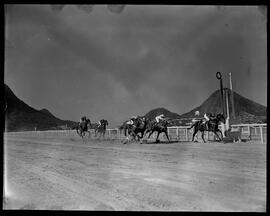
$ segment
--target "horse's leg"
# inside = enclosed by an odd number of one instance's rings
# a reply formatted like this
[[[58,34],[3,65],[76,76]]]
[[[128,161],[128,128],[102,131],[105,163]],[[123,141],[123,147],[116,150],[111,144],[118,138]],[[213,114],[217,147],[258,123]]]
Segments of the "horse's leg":
[[[170,141],[167,130],[163,132],[165,133],[165,134],[169,142],[170,142]]]
[[[105,131],[102,131],[102,138],[104,141],[105,137]]]
[[[201,131],[201,136],[203,140],[204,144],[205,143],[204,136],[204,130]]]
[[[84,139],[84,135],[85,135],[83,131],[81,133],[81,138],[82,136],[83,143],[85,143]]]
[[[128,143],[130,141],[129,138],[129,134],[128,136],[127,134],[126,139],[123,143],[124,144]]]
[[[196,134],[197,134],[198,130],[197,128],[194,128],[192,139],[192,143],[193,142]]]
[[[147,136],[148,130],[145,130],[142,134],[142,137],[140,141],[141,145],[143,143],[143,139],[144,141],[145,139],[146,134]]]
[[[149,134],[148,139],[149,139],[151,135],[152,135],[154,131],[151,131]]]
[[[222,133],[218,128],[217,130],[213,130],[213,131],[218,138],[220,142],[221,140],[222,142],[223,137]],[[217,132],[220,132],[221,136],[221,139],[219,136]]]
[[[81,136],[81,132],[77,126],[76,130],[78,135]]]
[[[150,130],[146,129],[143,134],[142,139],[144,140],[146,136],[149,131]]]
[[[158,138],[160,134],[160,133],[159,131],[156,138],[156,142],[158,142]]]

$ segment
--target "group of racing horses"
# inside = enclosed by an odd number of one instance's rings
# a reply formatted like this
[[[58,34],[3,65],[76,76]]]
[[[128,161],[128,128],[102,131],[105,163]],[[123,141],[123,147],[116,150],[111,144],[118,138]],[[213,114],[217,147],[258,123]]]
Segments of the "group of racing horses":
[[[71,129],[76,129],[77,132],[80,137],[84,138],[84,137],[88,132],[88,137],[90,137],[90,133],[91,134],[89,129],[94,129],[95,137],[99,134],[99,139],[102,135],[104,139],[106,130],[106,126],[108,126],[108,121],[104,119],[102,119],[98,122],[100,123],[91,123],[90,119],[85,117],[83,117],[81,121],[74,127]]]
[[[164,132],[168,140],[170,143],[170,139],[168,135],[168,129],[167,131],[168,126],[172,120],[167,117],[159,121],[152,120],[144,116],[136,116],[138,117],[133,117],[129,120],[124,122],[119,128],[120,131],[124,131],[125,138],[127,139],[123,142],[126,143],[133,140],[137,141],[144,142],[148,133],[148,139],[155,132],[157,132],[156,142],[159,142],[159,135]],[[217,136],[220,141],[223,139],[222,133],[218,127],[220,122],[225,123],[225,118],[223,114],[219,114],[212,116],[206,123],[202,118],[194,122],[189,129],[194,128],[193,132],[192,141],[194,141],[195,136],[199,130],[203,140],[205,143],[204,134],[205,131],[211,131]],[[86,118],[84,122],[80,122],[75,128],[78,134],[83,138],[87,133],[91,134],[90,133],[89,129],[94,129],[95,135],[96,137],[99,132],[100,136],[99,137],[103,136],[104,139],[106,130],[106,126],[108,126],[108,121],[104,119],[100,120],[99,123],[91,124],[90,119]],[[219,132],[220,136],[216,133]],[[129,122],[132,121],[132,124]]]

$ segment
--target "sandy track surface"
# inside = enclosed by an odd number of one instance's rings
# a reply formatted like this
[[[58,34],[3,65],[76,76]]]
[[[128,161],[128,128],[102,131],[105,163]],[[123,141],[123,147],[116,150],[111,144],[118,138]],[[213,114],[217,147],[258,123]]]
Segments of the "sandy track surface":
[[[258,143],[233,143],[229,144],[213,143],[194,143],[188,142],[164,144],[128,144],[124,145],[119,141],[101,141],[89,140],[84,143],[80,140],[72,138],[59,138],[21,137],[9,135],[5,137],[5,188],[4,209],[32,209],[65,210],[94,210],[157,211],[266,211],[266,145]]]

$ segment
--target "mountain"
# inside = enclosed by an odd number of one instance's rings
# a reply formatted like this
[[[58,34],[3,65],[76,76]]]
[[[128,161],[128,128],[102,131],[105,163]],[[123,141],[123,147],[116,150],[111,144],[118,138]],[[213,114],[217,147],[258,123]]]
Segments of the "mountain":
[[[230,119],[230,123],[234,124],[239,123],[261,123],[266,122],[267,114],[267,108],[264,106],[246,98],[242,96],[235,92],[234,91],[234,95],[235,119],[232,118],[232,107],[230,99],[231,97],[231,91],[227,88],[223,89],[228,92],[229,97],[229,107]],[[181,118],[193,118],[196,110],[200,112],[200,117],[201,117],[206,113],[222,113],[222,109],[220,99],[220,90],[217,90],[199,106],[195,108],[188,112],[181,115]]]
[[[172,119],[177,119],[181,117],[181,116],[176,113],[170,111],[164,108],[158,108],[154,109],[145,114],[144,117],[146,117],[152,120],[157,116],[163,114],[164,114],[164,116],[169,118]]]
[[[5,129],[7,131],[19,131],[36,130],[42,130],[59,129],[63,129],[66,127],[73,127],[76,123],[72,121],[66,120],[62,120],[56,117],[50,113],[47,109],[37,110],[31,107],[17,97],[7,85],[5,85],[5,95],[4,93],[6,105],[5,116],[5,124],[6,122]]]

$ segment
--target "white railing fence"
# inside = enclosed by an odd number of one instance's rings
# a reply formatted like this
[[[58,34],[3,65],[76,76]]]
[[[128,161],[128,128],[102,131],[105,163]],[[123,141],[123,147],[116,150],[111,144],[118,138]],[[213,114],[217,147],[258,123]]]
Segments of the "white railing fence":
[[[237,125],[231,125],[232,131],[239,131],[240,133],[241,139],[250,140],[254,140],[259,141],[262,143],[267,143],[267,124],[239,124]],[[34,131],[12,132],[8,132],[8,134],[30,137],[28,136],[37,136],[47,138],[53,137],[57,136],[70,138],[75,139],[79,139],[76,130],[50,130],[46,131]],[[168,128],[168,133],[170,140],[175,141],[191,141],[193,133],[193,129],[187,129],[191,126],[173,126]],[[113,129],[107,129],[105,135],[105,139],[125,139],[124,132],[119,130],[117,127]],[[213,132],[205,132],[204,134],[205,140],[209,140],[213,141],[217,140]],[[99,134],[95,137],[94,129],[90,129],[90,137],[93,138],[99,138]],[[202,133],[198,132],[195,139],[202,142],[201,134]],[[163,132],[159,137],[160,140],[168,140]],[[156,131],[150,138],[150,140],[155,140],[157,135]]]

